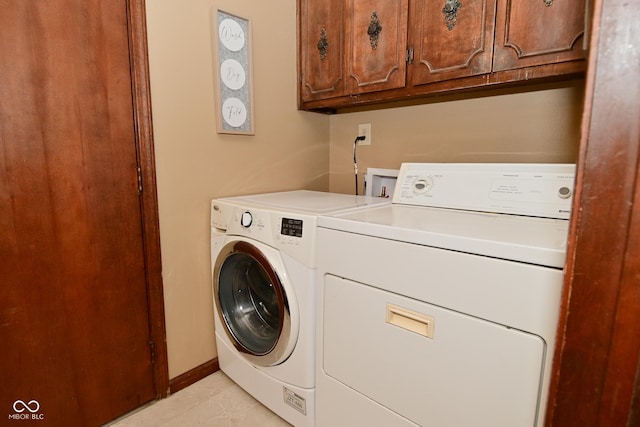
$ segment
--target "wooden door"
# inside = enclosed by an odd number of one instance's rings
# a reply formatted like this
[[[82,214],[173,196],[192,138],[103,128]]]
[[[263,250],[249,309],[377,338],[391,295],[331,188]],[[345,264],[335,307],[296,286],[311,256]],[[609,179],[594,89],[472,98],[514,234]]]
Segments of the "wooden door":
[[[302,102],[336,97],[344,95],[345,89],[344,56],[345,30],[344,10],[345,0],[325,0],[321,1],[307,0],[301,0],[299,4],[299,48],[301,84],[300,91]]]
[[[640,3],[623,0],[595,0],[590,53],[586,83],[581,145],[568,251],[564,293],[554,363],[554,370],[545,427],[640,427],[640,120],[640,25]]]
[[[413,58],[409,67],[411,85],[415,85],[483,74],[491,73],[496,0],[438,1],[412,0],[411,7],[409,46],[413,49]]]
[[[401,88],[405,86],[406,76],[406,61],[408,0],[349,0],[347,11],[347,67],[349,71],[348,87],[351,94],[365,93],[388,89]]]
[[[144,238],[138,172],[136,134],[140,132],[132,81],[128,21],[133,9],[126,0],[0,0],[0,203],[0,381],[0,416],[5,426],[26,416],[40,420],[40,425],[63,426],[98,426],[156,397],[148,301],[158,297],[148,295]]]
[[[589,0],[499,0],[498,5],[493,70],[498,71],[577,60],[585,59],[585,48],[584,44],[586,3]]]

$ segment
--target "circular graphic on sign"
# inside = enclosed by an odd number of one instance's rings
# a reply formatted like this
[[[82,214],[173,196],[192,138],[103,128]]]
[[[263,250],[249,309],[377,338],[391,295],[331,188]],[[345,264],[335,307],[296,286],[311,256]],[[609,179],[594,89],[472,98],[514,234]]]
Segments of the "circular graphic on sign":
[[[228,124],[233,127],[240,127],[246,122],[247,116],[247,110],[244,104],[239,98],[232,97],[225,100],[222,106],[222,114],[224,121]]]
[[[243,87],[245,83],[246,79],[245,71],[241,64],[237,61],[233,59],[226,59],[221,65],[220,70],[220,74],[222,81],[224,85],[233,90],[237,90]]]
[[[220,40],[226,48],[234,52],[241,50],[245,44],[245,35],[243,30],[237,21],[227,18],[222,21],[219,26],[219,38]]]

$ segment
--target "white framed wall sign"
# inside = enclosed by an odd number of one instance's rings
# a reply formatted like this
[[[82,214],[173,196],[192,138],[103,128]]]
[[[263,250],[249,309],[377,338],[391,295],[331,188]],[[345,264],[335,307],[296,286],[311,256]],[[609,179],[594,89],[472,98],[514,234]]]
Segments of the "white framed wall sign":
[[[218,133],[254,135],[253,98],[251,55],[251,25],[248,19],[214,8],[212,12],[213,35],[213,51],[214,57],[217,128]]]

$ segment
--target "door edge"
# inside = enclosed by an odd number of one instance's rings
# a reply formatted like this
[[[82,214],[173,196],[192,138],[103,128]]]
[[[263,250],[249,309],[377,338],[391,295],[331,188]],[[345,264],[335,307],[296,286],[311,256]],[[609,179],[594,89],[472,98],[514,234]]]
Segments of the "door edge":
[[[145,0],[127,0],[127,13],[129,40],[136,147],[141,181],[140,201],[141,207],[141,222],[144,250],[144,258],[149,318],[149,334],[153,349],[153,358],[152,363],[155,399],[167,397],[170,391],[167,350],[160,242],[156,176],[152,118],[151,97],[146,24],[146,11]]]

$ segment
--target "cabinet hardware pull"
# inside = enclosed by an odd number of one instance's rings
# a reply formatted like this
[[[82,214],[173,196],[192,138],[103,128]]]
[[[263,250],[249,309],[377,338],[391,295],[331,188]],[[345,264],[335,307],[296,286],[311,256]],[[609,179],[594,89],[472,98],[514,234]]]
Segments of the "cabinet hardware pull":
[[[446,0],[445,5],[442,10],[442,11],[445,16],[445,20],[448,30],[451,32],[457,23],[457,17],[458,11],[463,4],[458,0]]]
[[[553,0],[544,0],[545,6],[549,7],[550,6],[553,4]]]
[[[377,11],[373,11],[368,28],[367,33],[369,36],[371,46],[374,51],[377,48],[378,44],[379,35],[382,30],[382,27],[380,23]]]
[[[320,34],[320,38],[317,44],[317,48],[319,52],[321,61],[325,61],[327,57],[327,54],[329,46],[326,30],[325,28],[322,28]]]

